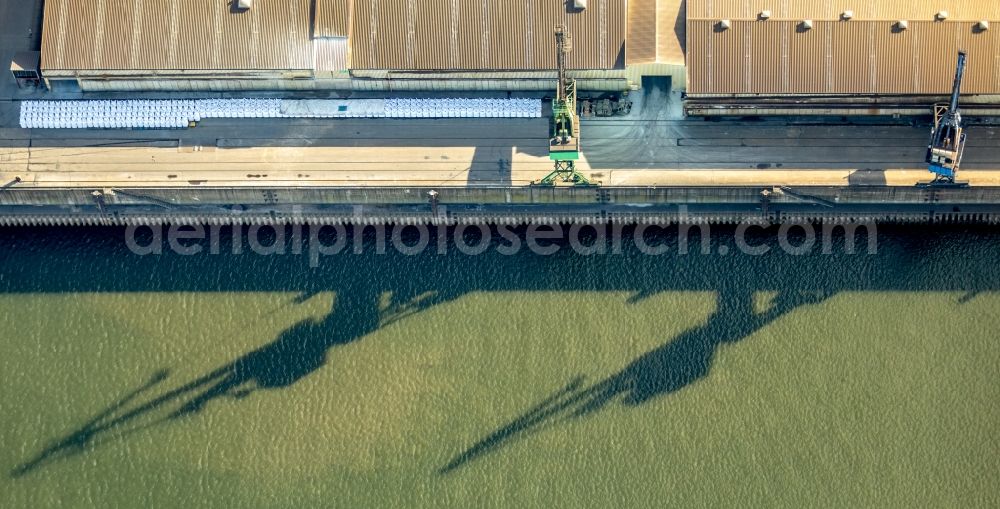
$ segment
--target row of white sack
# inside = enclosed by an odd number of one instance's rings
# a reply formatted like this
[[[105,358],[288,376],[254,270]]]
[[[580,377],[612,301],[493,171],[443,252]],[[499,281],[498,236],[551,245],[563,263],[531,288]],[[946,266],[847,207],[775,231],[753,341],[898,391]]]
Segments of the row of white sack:
[[[281,117],[281,99],[232,99],[228,100],[210,99],[202,100],[127,100],[111,101],[107,100],[85,101],[25,101],[21,106],[21,116],[30,119],[46,119],[55,118],[67,120],[73,120],[81,118],[165,118],[186,117],[190,122],[213,117],[224,118]]]
[[[281,99],[206,99],[202,100],[171,100],[157,101],[149,100],[97,101],[27,101],[22,106],[22,113],[27,116],[93,117],[110,116],[186,116],[190,119],[218,117],[224,118],[265,117],[293,116],[281,112]],[[384,101],[385,116],[437,113],[453,114],[459,112],[476,116],[498,116],[508,112],[516,116],[541,115],[541,101],[536,99],[388,99]]]
[[[181,128],[205,118],[267,118],[324,117],[324,115],[299,115],[282,113],[280,99],[202,99],[198,100],[116,100],[78,101],[26,101],[21,104],[20,126],[26,128]],[[541,101],[536,99],[386,99],[383,112],[369,111],[353,115],[350,111],[327,115],[331,117],[377,117],[410,118],[470,117],[502,118],[521,117],[533,118],[541,116]]]
[[[188,127],[190,122],[187,117],[135,117],[66,118],[44,117],[34,119],[22,119],[21,128],[44,128],[48,129],[71,128],[94,128],[105,129],[128,128],[167,129]]]

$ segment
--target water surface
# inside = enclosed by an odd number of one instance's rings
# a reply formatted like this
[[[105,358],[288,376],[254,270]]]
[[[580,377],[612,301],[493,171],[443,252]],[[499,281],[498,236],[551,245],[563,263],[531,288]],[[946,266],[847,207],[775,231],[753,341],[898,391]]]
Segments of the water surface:
[[[1000,349],[1000,234],[984,229],[880,229],[878,254],[845,254],[839,242],[830,254],[788,255],[765,234],[753,239],[776,247],[765,256],[717,253],[732,242],[733,230],[715,228],[710,255],[677,255],[675,232],[659,236],[672,249],[664,256],[645,256],[629,245],[618,255],[579,256],[564,248],[553,256],[458,253],[378,254],[369,242],[361,253],[325,257],[313,268],[305,255],[234,255],[224,234],[222,255],[130,254],[121,229],[13,229],[0,232],[0,370],[5,388],[0,394],[0,487],[6,507],[372,506],[566,506],[761,505],[998,506]]]

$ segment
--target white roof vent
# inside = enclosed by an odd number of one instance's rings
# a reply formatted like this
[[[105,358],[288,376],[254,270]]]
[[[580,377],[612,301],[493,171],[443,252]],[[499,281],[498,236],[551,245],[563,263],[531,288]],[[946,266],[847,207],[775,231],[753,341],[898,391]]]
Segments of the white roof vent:
[[[723,19],[718,22],[717,26],[719,30],[727,30],[732,27],[731,26],[731,21],[727,19]]]
[[[251,8],[253,3],[253,0],[236,0],[237,8],[240,9],[246,10]]]
[[[943,10],[938,12],[935,15],[935,19],[938,21],[943,21],[949,18],[949,14],[947,10]]]
[[[984,20],[978,22],[975,26],[975,28],[979,31],[984,31],[989,30],[990,25],[988,21]]]
[[[850,20],[854,17],[854,13],[853,10],[846,10],[841,13],[841,19],[847,21],[845,20]]]
[[[582,10],[586,9],[587,5],[587,0],[573,0],[573,8],[578,10]]]
[[[799,25],[801,30],[809,30],[813,28],[813,21],[808,19],[807,20],[803,20]]]
[[[900,31],[908,29],[908,21],[906,20],[898,20],[895,25],[895,29]]]
[[[758,19],[763,20],[767,20],[771,18],[772,14],[770,10],[762,10],[758,15]]]

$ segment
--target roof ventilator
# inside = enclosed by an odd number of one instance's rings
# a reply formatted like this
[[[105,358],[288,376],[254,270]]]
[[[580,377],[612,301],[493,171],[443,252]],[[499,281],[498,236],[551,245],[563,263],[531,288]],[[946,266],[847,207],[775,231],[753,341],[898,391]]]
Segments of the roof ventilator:
[[[241,10],[247,10],[251,8],[253,4],[253,0],[236,0],[236,7]]]
[[[906,20],[900,20],[895,23],[895,29],[898,31],[902,31],[908,29],[908,21]]]
[[[935,20],[938,21],[943,21],[948,19],[949,15],[948,11],[947,10],[943,10],[938,12],[935,14]]]
[[[802,21],[799,26],[800,30],[811,30],[813,27],[813,21],[808,19]]]
[[[723,19],[718,22],[717,25],[718,30],[722,31],[727,30],[732,27],[731,26],[731,21],[727,19]]]
[[[854,13],[853,10],[846,10],[842,12],[840,16],[842,20],[846,21],[850,20],[854,17]]]
[[[758,19],[761,20],[767,20],[771,18],[772,14],[770,10],[762,10],[758,15]]]
[[[987,20],[983,20],[978,22],[975,26],[976,30],[979,31],[985,31],[989,30],[990,25],[988,21]]]

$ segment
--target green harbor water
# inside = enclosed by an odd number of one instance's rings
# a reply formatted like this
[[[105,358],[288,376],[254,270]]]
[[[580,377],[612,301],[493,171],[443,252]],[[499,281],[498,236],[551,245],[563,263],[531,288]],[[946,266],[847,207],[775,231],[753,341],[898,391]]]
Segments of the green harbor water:
[[[664,507],[669,506],[1000,507],[1000,230],[950,228],[880,228],[876,254],[849,254],[838,237],[830,253],[786,254],[767,233],[751,241],[773,247],[765,256],[740,255],[731,245],[735,230],[715,226],[709,254],[679,254],[675,230],[652,235],[669,252],[653,257],[627,245],[617,254],[582,256],[565,247],[552,255],[498,253],[502,238],[478,257],[449,247],[409,256],[390,249],[380,255],[370,237],[354,252],[322,257],[314,268],[306,254],[233,254],[230,236],[223,232],[220,253],[133,255],[126,247],[124,229],[9,229],[0,231],[0,507]]]

